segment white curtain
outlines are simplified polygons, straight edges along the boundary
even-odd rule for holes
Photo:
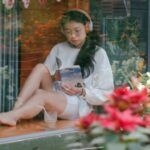
[[[14,104],[14,102],[18,93],[18,85],[19,85],[18,81],[18,77],[19,69],[18,71],[19,61],[19,47],[17,38],[19,34],[19,25],[18,6],[17,1],[12,9],[8,10],[6,9],[2,3],[2,1],[0,1],[0,112],[11,110]]]

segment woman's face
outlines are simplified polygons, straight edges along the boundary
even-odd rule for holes
[[[86,34],[85,25],[81,24],[83,23],[74,22],[76,21],[71,21],[67,23],[64,28],[64,33],[68,41],[73,45],[78,48],[81,48],[84,43],[86,38]]]

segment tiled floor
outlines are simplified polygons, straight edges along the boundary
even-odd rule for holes
[[[74,128],[75,126],[75,121],[62,120],[58,120],[56,124],[55,125],[53,124],[48,124],[41,120],[29,120],[27,121],[23,121],[18,123],[17,126],[13,127],[3,126],[0,125],[0,138],[13,137],[19,135],[29,134],[36,133],[43,131],[48,131],[52,130],[55,131],[68,128]]]

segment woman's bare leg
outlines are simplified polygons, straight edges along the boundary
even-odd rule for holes
[[[57,111],[58,114],[62,113],[64,110],[66,106],[67,102],[66,98],[62,93],[58,92],[52,92],[54,91],[49,92],[42,90],[37,90],[37,92],[21,107],[17,109],[13,110],[9,112],[3,113],[0,114],[0,124],[4,124],[12,126],[16,125],[17,121],[21,119],[28,119],[32,118],[41,112],[43,106],[47,111]]]
[[[39,64],[35,66],[29,76],[25,82],[25,83],[18,96],[18,99],[16,103],[14,108],[18,108],[26,102],[34,93],[37,89],[41,88],[47,91],[50,91],[52,88],[52,80],[49,72],[45,65],[41,64]]]

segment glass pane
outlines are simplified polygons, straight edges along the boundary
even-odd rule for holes
[[[95,29],[99,32],[102,39],[102,46],[106,51],[110,59],[114,75],[115,85],[118,86],[123,84],[129,82],[129,78],[133,75],[137,75],[138,72],[145,72],[147,68],[147,49],[148,41],[147,37],[148,29],[148,0],[111,0],[113,1],[103,0],[99,1],[95,0],[91,0],[91,14],[94,24]]]
[[[18,13],[17,6],[17,2],[15,5],[13,9],[6,9],[2,3],[2,1],[0,1],[0,112],[11,110],[12,108],[17,95],[18,89],[18,65],[18,42],[17,38],[19,33]]]

